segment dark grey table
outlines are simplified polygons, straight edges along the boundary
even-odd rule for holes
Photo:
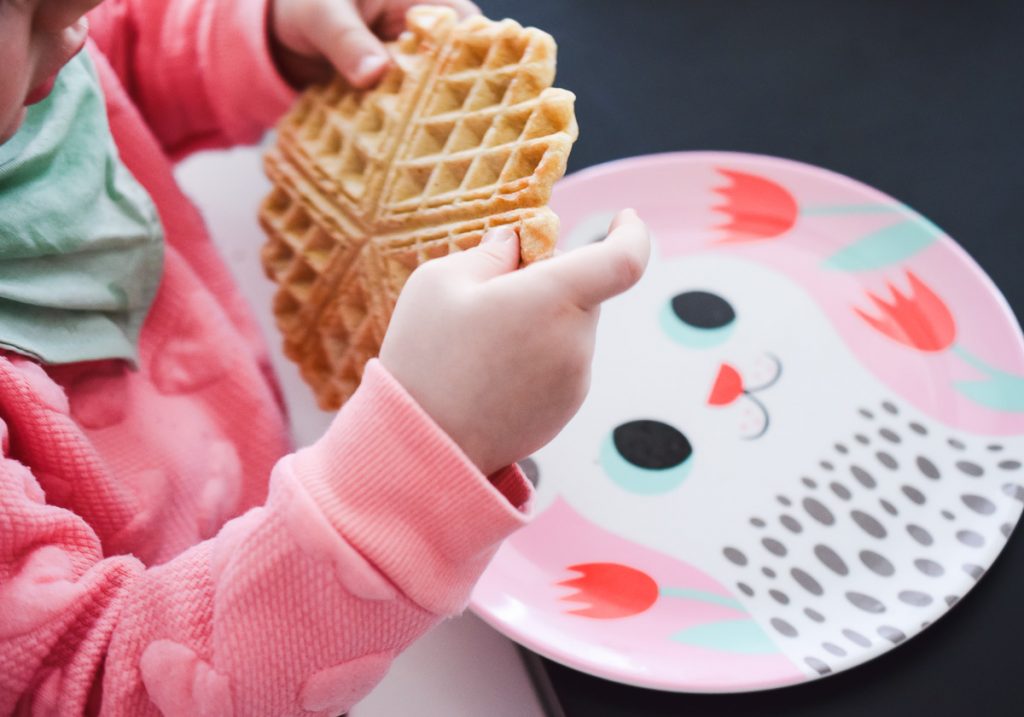
[[[737,150],[782,156],[826,167],[870,184],[916,208],[958,240],[996,281],[1020,319],[1024,304],[1024,4],[1015,0],[980,2],[923,0],[476,0],[490,17],[510,16],[549,31],[559,42],[558,85],[576,92],[580,137],[570,158],[569,172],[619,157],[674,150]],[[670,694],[616,685],[540,659],[540,682],[549,682],[567,717],[784,715],[825,717],[906,715],[999,717],[1024,714],[1024,539],[1015,533],[1004,553],[968,597],[932,628],[872,663],[811,684],[763,693],[718,696]]]

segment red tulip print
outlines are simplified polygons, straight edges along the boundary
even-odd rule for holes
[[[777,238],[790,230],[796,222],[798,211],[797,202],[789,192],[777,183],[759,176],[738,171],[719,168],[718,172],[730,180],[731,184],[714,190],[726,200],[713,208],[728,215],[730,220],[716,228],[728,232],[721,242],[734,243],[757,241]]]
[[[956,333],[955,321],[950,311],[941,298],[937,295],[910,270],[906,272],[911,290],[906,295],[890,283],[886,284],[893,298],[888,303],[869,291],[868,296],[880,312],[879,316],[873,316],[859,309],[855,309],[858,315],[876,329],[890,338],[912,348],[927,352],[943,351],[953,343]]]
[[[579,573],[579,577],[563,581],[559,585],[577,589],[570,595],[564,596],[562,600],[588,604],[584,607],[569,611],[570,613],[592,618],[611,619],[626,617],[638,614],[650,608],[658,598],[659,592],[658,585],[652,578],[642,571],[618,563],[587,563],[569,566],[569,570]]]

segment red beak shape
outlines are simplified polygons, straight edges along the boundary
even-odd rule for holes
[[[736,400],[743,392],[743,381],[738,371],[728,364],[722,363],[707,401],[709,405],[718,406],[725,406]]]

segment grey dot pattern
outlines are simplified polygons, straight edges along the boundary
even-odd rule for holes
[[[933,600],[931,596],[923,592],[915,590],[905,590],[898,593],[898,598],[903,603],[917,607],[924,607],[930,605]]]
[[[796,582],[808,592],[816,596],[821,596],[824,591],[822,587],[810,574],[799,568],[792,568],[791,575]]]
[[[770,623],[775,630],[786,637],[796,637],[798,634],[797,630],[788,622],[778,617],[775,617],[770,620]]]
[[[837,645],[830,642],[824,642],[821,647],[828,652],[838,657],[843,657],[847,655],[847,652]]]
[[[921,545],[925,546],[929,546],[933,544],[934,540],[930,533],[924,528],[915,524],[909,524],[907,527],[907,531],[914,540]]]
[[[861,647],[867,648],[872,644],[870,640],[856,631],[851,629],[843,629],[842,633],[848,640]]]
[[[981,442],[969,447],[957,438],[946,439],[925,421],[905,420],[894,426],[889,417],[902,415],[894,402],[881,402],[859,411],[864,420],[884,419],[831,444],[831,450],[809,467],[815,472],[795,475],[786,492],[775,495],[773,502],[784,507],[774,518],[774,528],[757,537],[766,553],[760,554],[766,563],[753,573],[753,579],[733,583],[744,596],[770,598],[776,614],[769,620],[772,630],[782,637],[816,639],[819,647],[802,656],[808,666],[832,671],[831,662],[872,646],[872,635],[896,645],[931,621],[935,604],[952,605],[959,596],[945,593],[957,573],[979,579],[985,568],[960,558],[1013,531],[1013,524],[1005,519],[1003,499],[993,495],[985,476],[1015,477],[1007,474],[1022,467],[1012,455],[992,455],[1003,447]],[[863,616],[851,619],[842,632],[818,610],[829,596],[838,596]],[[749,545],[741,545],[725,556],[735,565],[748,566]],[[1002,485],[1006,497],[1024,502],[1024,480]],[[892,621],[909,617],[908,609],[923,611],[909,625],[880,623],[888,612]],[[755,529],[769,528],[762,516],[747,518]],[[952,523],[946,528],[936,525],[940,514]],[[942,495],[930,486],[945,478]],[[952,489],[956,505],[942,499]],[[998,520],[979,522],[978,516],[1004,517]],[[936,439],[945,441],[949,447],[935,445]],[[825,530],[839,523],[837,533]],[[947,549],[954,537],[958,548]],[[911,546],[918,554],[905,556]],[[858,527],[852,534],[848,520]]]
[[[831,668],[823,661],[812,656],[805,657],[805,663],[813,669],[820,675],[823,676],[831,673]]]
[[[906,639],[906,635],[898,629],[888,625],[884,625],[879,627],[877,631],[880,637],[889,641],[894,644],[898,644]]]
[[[873,476],[867,471],[857,465],[851,465],[850,470],[851,473],[858,483],[867,488],[876,488],[877,483]]]
[[[958,461],[955,466],[965,474],[972,477],[979,477],[983,475],[984,469],[979,465],[970,461]]]
[[[920,472],[928,478],[935,480],[940,479],[940,472],[933,462],[924,456],[918,456],[915,462]]]
[[[879,614],[885,612],[885,607],[883,603],[877,599],[873,597],[857,591],[848,591],[845,595],[851,604],[860,609],[870,613]]]
[[[814,498],[809,497],[804,499],[803,506],[809,515],[820,523],[829,526],[835,524],[835,517],[824,504]]]
[[[901,490],[906,497],[912,502],[918,505],[923,505],[926,501],[925,495],[921,491],[914,487],[909,485],[905,485],[900,488]]]
[[[980,566],[972,564],[966,564],[962,566],[965,573],[966,573],[971,577],[976,580],[980,579],[984,573],[984,569]]]
[[[875,455],[878,460],[882,465],[891,470],[898,470],[899,465],[896,459],[890,454],[884,451],[878,451]]]
[[[786,514],[780,516],[780,522],[786,529],[795,534],[801,533],[803,529],[801,524],[793,516]]]
[[[809,607],[804,609],[804,614],[811,620],[818,623],[822,623],[825,621],[825,617],[821,613]]]
[[[879,521],[869,514],[860,510],[853,510],[850,515],[860,528],[873,537],[880,539],[886,538],[887,532],[884,527]]]
[[[732,563],[739,566],[745,566],[748,562],[746,555],[741,551],[733,547],[726,547],[723,551],[724,556]]]
[[[996,511],[996,507],[994,503],[983,496],[972,494],[965,494],[961,496],[962,502],[970,509],[976,513],[983,515],[991,515]]]
[[[843,500],[848,500],[852,497],[852,493],[843,485],[837,482],[830,483],[830,487],[834,494]]]
[[[889,560],[880,554],[870,550],[864,550],[859,553],[859,557],[862,563],[870,570],[876,574],[883,577],[891,577],[895,572],[895,568]]]
[[[815,554],[821,562],[833,572],[841,576],[845,576],[849,573],[849,569],[846,564],[838,554],[828,546],[821,544],[817,544],[814,549]]]
[[[879,435],[886,440],[894,444],[898,444],[902,442],[900,436],[890,429],[886,428],[879,429]]]
[[[956,534],[957,540],[968,547],[979,548],[983,546],[985,542],[984,537],[975,531],[965,529],[957,532]]]
[[[938,563],[932,560],[925,558],[919,558],[914,561],[915,567],[922,573],[928,576],[935,577],[941,577],[945,572],[944,568]]]
[[[959,599],[958,596],[952,595],[948,595],[944,599],[948,607],[951,607],[957,603]]]

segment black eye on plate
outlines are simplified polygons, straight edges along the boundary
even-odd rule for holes
[[[703,329],[716,329],[725,327],[735,321],[736,315],[730,303],[717,294],[705,291],[690,291],[678,294],[671,300],[672,310],[678,319],[691,327]]]
[[[673,340],[690,348],[708,348],[720,344],[729,338],[736,323],[736,313],[732,305],[720,295],[705,290],[694,290],[676,294],[664,307],[661,313],[661,323],[664,330]]]
[[[613,431],[613,441],[618,452],[627,461],[636,467],[655,470],[674,467],[684,462],[692,453],[692,447],[684,434],[668,424],[653,420],[639,420],[619,425]]]
[[[690,472],[693,449],[689,441],[683,433],[669,424],[656,420],[642,419],[621,424],[613,430],[603,446],[601,462],[606,474],[619,486],[632,493],[649,494],[663,493],[678,486]]]

